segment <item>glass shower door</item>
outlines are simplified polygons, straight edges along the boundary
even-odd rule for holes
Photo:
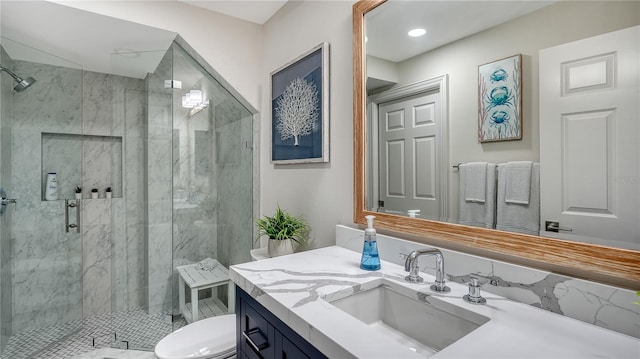
[[[2,37],[1,44],[0,65],[23,78],[33,77],[35,83],[25,90],[15,87],[18,81],[4,71],[0,76],[1,121],[0,134],[0,185],[6,192],[8,198],[16,199],[16,204],[5,206],[0,222],[0,329],[3,358],[28,358],[50,345],[82,328],[84,287],[83,282],[83,222],[77,222],[80,201],[75,201],[75,187],[81,185],[83,173],[83,148],[77,137],[83,133],[82,68],[78,65]],[[48,174],[55,172],[57,177],[57,195],[45,196],[45,184]]]
[[[140,92],[138,80],[129,79],[122,93],[123,101],[115,99],[112,108],[120,111],[123,105],[124,132],[112,131],[111,136],[123,136],[123,183],[122,198],[112,198],[113,213],[110,233],[113,252],[111,258],[111,322],[115,335],[115,347],[151,351],[160,340],[173,331],[187,324],[179,298],[178,266],[195,264],[207,258],[215,259],[224,267],[249,260],[253,237],[252,221],[253,215],[253,115],[176,41],[167,51],[162,52],[157,67],[144,78],[144,90]],[[203,318],[211,315],[226,314],[228,310],[228,292],[226,286],[201,291],[196,299],[202,300]],[[149,52],[130,57],[113,54],[112,66],[127,67],[132,59],[159,54]],[[185,101],[187,94],[194,95],[190,100],[203,97],[192,106]],[[185,304],[193,302],[187,291]],[[118,211],[126,214],[125,218],[119,218]]]
[[[113,346],[125,349],[152,350],[157,342],[172,331],[171,295],[167,288],[171,279],[171,207],[172,89],[165,87],[165,81],[172,78],[173,55],[171,50],[135,52],[135,54],[115,53],[110,57],[113,69],[140,68],[140,64],[153,65],[144,77],[119,77],[118,83],[112,81],[113,107],[117,112],[116,117],[123,119],[122,130],[116,125],[111,135],[123,137],[122,195],[112,199],[113,212],[111,235],[112,250],[111,263],[111,323],[115,334]]]
[[[218,282],[230,265],[248,261],[253,238],[252,232],[253,202],[253,140],[252,115],[207,69],[207,63],[198,63],[198,56],[192,49],[176,40],[172,47],[174,56],[173,78],[182,81],[182,88],[173,91],[173,205],[172,218],[173,246],[172,250],[174,268],[181,266],[187,288],[180,288],[179,271],[174,270],[173,310],[182,320],[174,322],[174,329],[197,320],[233,312],[227,285],[204,289],[191,297],[187,279],[189,271],[196,270],[203,282]],[[184,292],[184,299],[180,299],[180,292]],[[193,309],[197,303],[198,311]],[[200,282],[203,287],[209,286]]]

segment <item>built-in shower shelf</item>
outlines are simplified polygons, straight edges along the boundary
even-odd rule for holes
[[[105,196],[106,187],[112,187],[112,198],[122,198],[122,170],[123,166],[122,143],[122,136],[106,136],[59,133],[41,133],[41,139],[42,152],[41,161],[42,187],[42,200],[45,201],[45,186],[47,173],[55,172],[57,175],[59,200],[74,199],[76,186],[82,187],[82,200],[91,200],[91,189],[95,188],[99,189],[99,197],[95,200],[111,200]]]

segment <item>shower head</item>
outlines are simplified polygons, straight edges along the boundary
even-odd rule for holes
[[[15,91],[19,93],[24,91],[27,89],[37,81],[33,78],[33,77],[29,77],[25,79],[20,79],[21,78],[15,79],[19,83],[14,88]],[[19,79],[22,81],[18,81]]]
[[[32,77],[29,77],[25,79],[22,78],[18,76],[14,73],[8,69],[0,65],[0,72],[4,71],[5,72],[9,74],[18,84],[14,88],[15,91],[19,93],[24,91],[27,89],[37,81]]]

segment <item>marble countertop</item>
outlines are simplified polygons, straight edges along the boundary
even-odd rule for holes
[[[462,300],[463,295],[468,294],[468,288],[457,283],[447,282],[452,292],[444,294],[434,293],[429,288],[435,278],[427,273],[421,273],[426,282],[417,284],[406,283],[404,267],[393,263],[382,261],[382,270],[372,272],[359,269],[360,253],[336,246],[231,266],[230,277],[239,287],[248,293],[304,338],[330,358],[424,358],[405,346],[373,329],[327,302],[322,298],[330,298],[338,293],[355,292],[371,286],[381,280],[386,280],[427,297],[431,296],[489,318],[488,322],[449,346],[430,357],[439,358],[640,358],[640,340],[632,337],[484,292],[487,305],[473,305]]]

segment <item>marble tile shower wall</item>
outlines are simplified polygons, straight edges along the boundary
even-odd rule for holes
[[[483,282],[482,290],[556,313],[635,337],[640,339],[640,306],[632,303],[638,299],[633,291],[525,267],[448,250],[442,249],[445,260],[445,271],[450,281],[461,283],[469,283],[472,275],[478,277]],[[420,244],[378,234],[378,243],[381,259],[398,264],[405,263],[399,253],[407,254],[413,250],[425,246]],[[338,225],[336,229],[336,239],[337,245],[357,251],[362,251],[362,231]],[[420,269],[427,268],[426,272],[434,276],[435,268],[433,259],[422,259],[420,263]]]
[[[14,97],[14,106],[12,136],[12,181],[15,195],[20,204],[14,214],[12,228],[12,281],[14,306],[12,312],[13,333],[109,312],[113,309],[130,308],[142,305],[139,290],[144,287],[142,276],[144,265],[130,250],[140,250],[144,245],[140,229],[144,224],[144,201],[137,195],[143,175],[143,159],[139,154],[143,144],[144,102],[144,81],[68,68],[16,61],[16,71],[35,77],[38,82],[28,91]],[[42,132],[122,137],[122,151],[106,151],[114,154],[105,156],[100,146],[92,148],[83,145],[81,185],[85,190],[94,186],[103,187],[126,174],[126,179],[111,199],[83,200],[81,206],[81,233],[64,233],[64,198],[72,198],[72,194],[63,191],[60,201],[42,201],[41,167],[42,153]],[[69,158],[78,152],[70,146]],[[61,183],[60,188],[71,188],[68,183]],[[123,163],[123,168],[113,163]]]
[[[0,352],[5,346],[11,333],[11,297],[12,293],[11,286],[11,269],[10,265],[11,247],[11,224],[13,208],[9,208],[0,219]],[[11,169],[9,165],[11,156],[11,115],[13,111],[12,90],[13,80],[8,76],[0,76],[0,171],[0,182],[11,195],[13,189],[7,186],[11,179]],[[13,64],[11,59],[2,47],[0,47],[0,64],[12,68]]]
[[[16,60],[14,67],[17,73],[25,73],[37,79],[37,84],[19,96],[13,96],[14,107],[12,133],[12,181],[14,193],[20,204],[14,212],[12,223],[12,284],[13,294],[12,327],[13,333],[82,318],[82,238],[79,233],[64,233],[64,202],[59,201],[43,202],[41,179],[41,132],[81,134],[82,128],[82,71],[77,69],[51,67]]]
[[[216,157],[216,181],[218,185],[218,200],[215,210],[218,215],[218,256],[221,263],[226,266],[250,261],[250,251],[253,247],[253,227],[245,224],[253,222],[253,193],[247,189],[253,187],[253,155],[252,151],[253,121],[251,114],[230,99],[216,107],[215,145]]]

